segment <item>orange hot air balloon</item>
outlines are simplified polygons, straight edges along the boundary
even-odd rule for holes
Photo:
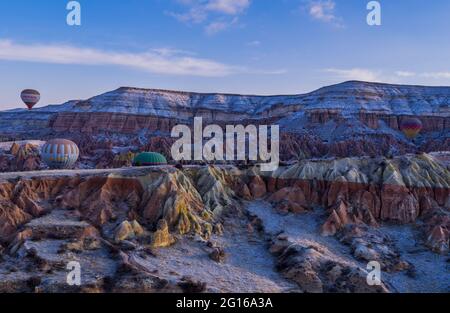
[[[416,137],[420,132],[423,128],[422,122],[418,119],[409,117],[410,118],[406,118],[401,122],[401,126],[400,128],[403,133],[410,139],[412,139]]]
[[[22,101],[26,104],[29,110],[30,110],[39,102],[40,98],[40,94],[38,91],[31,89],[26,89],[21,92],[21,97]]]

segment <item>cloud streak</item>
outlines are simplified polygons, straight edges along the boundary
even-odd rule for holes
[[[416,76],[416,73],[408,71],[398,71],[394,73],[396,74],[395,75],[399,76],[400,77],[412,77]]]
[[[200,76],[213,77],[227,76],[245,70],[239,67],[225,64],[211,60],[185,55],[181,52],[176,50],[160,49],[154,49],[148,52],[142,53],[135,53],[107,51],[89,48],[80,48],[75,46],[54,44],[52,45],[45,45],[41,44],[27,45],[19,44],[9,40],[0,39],[0,60],[43,63],[62,64],[93,65],[111,65],[131,68],[157,74]]]
[[[252,74],[271,75],[284,74],[285,70],[268,70],[250,69],[246,67],[230,65],[208,59],[196,57],[194,53],[180,50],[165,48],[153,49],[148,52],[136,53],[108,51],[90,48],[82,48],[69,45],[53,44],[32,44],[28,45],[20,44],[10,40],[4,39],[0,39],[0,60],[69,65],[116,66],[139,70],[151,73],[181,76],[222,77],[237,74]]]
[[[217,33],[225,30],[235,24],[238,23],[238,19],[236,16],[233,20],[229,21],[216,21],[212,22],[205,27],[205,33],[209,35],[213,35]]]
[[[417,73],[413,72],[405,71],[398,71],[397,70],[396,75],[400,77],[419,77],[433,79],[450,79],[450,71],[430,72]]]
[[[423,73],[422,76],[427,78],[438,79],[450,79],[450,71],[446,71],[448,72],[433,72]]]
[[[210,0],[206,5],[207,10],[212,11],[218,12],[226,14],[233,15],[239,14],[246,10],[250,5],[250,0]]]
[[[445,82],[446,80],[450,80],[450,71],[428,72],[416,73],[418,72],[400,70],[400,71],[379,70],[375,70],[363,68],[352,68],[348,69],[332,68],[328,68],[326,69],[322,69],[321,72],[327,73],[336,79],[343,81],[355,80],[373,82],[400,83],[415,83],[419,82],[423,84],[429,84],[431,80]]]
[[[239,15],[243,14],[251,5],[251,0],[179,0],[177,1],[189,8],[187,11],[182,13],[176,12],[165,12],[170,16],[175,17],[178,21],[189,24],[206,24],[204,27],[205,34],[212,35],[225,30],[236,24],[237,24]]]
[[[381,77],[379,72],[374,71],[367,69],[359,68],[345,69],[327,68],[329,69],[324,69],[323,72],[329,73],[335,76],[340,79],[345,80],[357,80],[373,82],[377,81],[381,81]]]

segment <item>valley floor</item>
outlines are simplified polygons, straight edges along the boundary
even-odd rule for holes
[[[254,292],[261,293],[300,292],[298,286],[293,282],[283,277],[276,269],[276,259],[269,251],[271,238],[282,235],[287,237],[289,242],[306,246],[318,246],[322,252],[343,264],[364,268],[366,264],[357,260],[353,257],[349,248],[334,237],[321,236],[319,230],[326,216],[325,211],[319,210],[299,215],[278,213],[270,204],[264,201],[246,202],[247,218],[227,217],[224,224],[225,232],[223,236],[213,236],[208,243],[200,237],[184,237],[171,247],[154,250],[152,254],[146,253],[139,249],[126,251],[130,259],[142,269],[174,286],[181,281],[186,280],[204,283],[206,292]],[[58,268],[45,273],[40,280],[49,285],[53,284],[56,291],[65,284],[65,275],[61,268],[64,261],[71,257],[80,260],[85,271],[85,282],[93,283],[106,277],[117,277],[117,264],[104,248],[79,254],[62,254],[61,248],[67,241],[55,238],[48,238],[40,241],[30,241],[25,244],[17,259],[9,257],[0,262],[0,279],[4,285],[9,283],[12,287],[27,283],[38,273],[36,268],[30,268],[28,261],[31,250],[38,259]],[[447,257],[435,254],[424,248],[411,226],[382,226],[380,229],[391,237],[404,259],[415,266],[415,277],[409,277],[405,272],[381,274],[383,280],[394,292],[450,292],[450,264]],[[61,229],[88,226],[83,222],[76,222],[70,211],[58,210],[46,216],[36,219],[29,223],[29,227],[49,230],[56,225]],[[223,247],[226,257],[223,263],[214,262],[208,255],[211,250],[211,245]],[[250,226],[248,218],[252,219],[259,218],[262,227],[260,231]]]
[[[450,258],[433,253],[423,246],[419,238],[419,234],[414,231],[414,225],[386,225],[379,228],[382,232],[387,234],[394,242],[402,258],[414,266],[415,270],[415,277],[410,277],[403,272],[397,273],[382,273],[382,280],[392,287],[395,292],[450,292]],[[248,210],[260,218],[263,222],[267,234],[272,236],[282,233],[288,236],[290,242],[306,244],[315,244],[328,251],[338,260],[365,268],[368,263],[360,262],[353,257],[349,248],[333,237],[325,237],[320,235],[320,227],[326,217],[323,211],[317,211],[300,215],[289,214],[281,215],[274,211],[269,203],[262,201],[255,201],[248,204]]]

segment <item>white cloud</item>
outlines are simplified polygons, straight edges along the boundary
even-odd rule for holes
[[[203,10],[201,10],[197,8],[191,8],[189,11],[184,13],[166,12],[169,16],[171,16],[175,18],[179,21],[185,23],[189,23],[198,24],[204,22],[207,18],[207,13]]]
[[[314,0],[309,2],[307,7],[309,15],[314,19],[322,22],[329,23],[337,27],[344,27],[341,17],[336,16],[335,12],[336,4],[333,0],[322,0],[318,1]]]
[[[238,18],[237,17],[230,21],[216,21],[212,22],[205,27],[205,30],[206,34],[211,35],[213,35],[230,27],[238,22]]]
[[[57,44],[20,44],[10,40],[0,39],[0,61],[15,61],[54,64],[77,65],[97,65],[120,66],[135,69],[152,73],[184,76],[221,77],[236,74],[249,74],[272,75],[284,74],[285,70],[270,70],[250,69],[244,66],[234,66],[203,58],[193,57],[194,53],[176,49],[166,48],[153,49],[148,52],[139,53],[135,53],[111,51]]]
[[[438,79],[450,79],[450,72],[429,72],[427,73],[423,73],[422,76],[427,78]]]
[[[375,70],[360,68],[343,69],[333,68],[329,68],[321,70],[321,71],[332,75],[334,79],[337,79],[342,81],[355,80],[374,82],[380,82],[400,84],[414,84],[433,85],[437,83],[440,84],[446,84],[446,81],[450,79],[450,72],[446,71],[436,72],[427,72],[399,71]]]
[[[238,22],[238,16],[244,13],[246,9],[250,6],[252,0],[178,0],[178,2],[188,7],[187,11],[182,13],[170,12],[165,12],[169,15],[184,23],[193,24],[201,24],[205,23],[204,29],[206,34],[211,35],[225,30]]]
[[[158,54],[165,56],[186,55],[190,55],[192,56],[196,55],[196,53],[189,51],[179,49],[175,49],[168,47],[164,47],[160,48],[155,48],[151,50],[155,52]]]
[[[426,72],[418,73],[407,71],[398,71],[394,73],[398,76],[404,78],[419,77],[433,79],[450,79],[450,72],[446,71],[436,72]]]
[[[416,73],[408,71],[399,71],[395,72],[396,75],[400,77],[412,77],[416,76]]]
[[[377,72],[367,69],[360,68],[344,69],[329,68],[322,71],[333,74],[338,78],[344,80],[357,80],[374,82],[375,81],[381,81],[380,74],[381,73]]]
[[[250,0],[211,0],[205,5],[208,10],[222,13],[232,15],[240,14],[250,6]]]
[[[212,35],[224,30],[228,28],[229,26],[229,24],[225,22],[217,21],[209,24],[205,27],[205,31],[208,35]]]
[[[176,75],[205,76],[215,77],[226,76],[243,70],[238,67],[228,65],[208,59],[198,58],[186,55],[180,51],[167,49],[154,49],[149,52],[139,53],[135,53],[107,51],[89,48],[80,48],[75,46],[54,44],[49,45],[43,44],[35,44],[27,45],[19,44],[9,40],[0,40],[0,60],[19,61],[43,63],[66,64],[91,65],[110,65],[127,67],[154,73]]]

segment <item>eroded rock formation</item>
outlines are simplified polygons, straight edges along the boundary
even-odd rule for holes
[[[133,288],[130,279],[149,279],[148,290],[179,290],[180,286],[171,282],[163,283],[147,269],[143,261],[127,251],[154,255],[154,249],[172,246],[187,235],[205,242],[212,236],[220,236],[237,226],[229,218],[246,217],[240,212],[244,201],[263,199],[271,203],[281,213],[310,214],[322,207],[326,215],[318,232],[325,236],[335,236],[343,245],[348,246],[354,258],[363,262],[378,261],[386,272],[413,272],[414,268],[402,258],[394,244],[377,227],[385,223],[414,224],[420,220],[423,242],[432,251],[446,255],[449,245],[450,175],[447,166],[431,155],[406,155],[395,159],[377,158],[356,158],[304,161],[288,166],[282,166],[275,172],[265,173],[254,167],[214,166],[160,167],[58,172],[51,173],[33,172],[20,177],[15,174],[3,174],[0,183],[0,244],[8,259],[27,255],[43,273],[59,263],[51,254],[59,251],[61,258],[75,253],[85,258],[97,257],[114,265],[104,269],[92,268],[92,273],[99,271],[105,275],[115,275],[115,283],[111,286],[92,277],[92,282],[85,291],[90,291],[120,288]],[[297,283],[302,291],[313,292],[353,291],[367,292],[366,271],[357,266],[342,263],[320,246],[304,245],[278,238],[272,245],[271,250],[276,256],[279,271],[286,277]],[[38,280],[30,283],[28,275],[23,281],[14,278],[15,289],[31,291],[30,286],[47,291],[56,290],[67,290],[67,286],[51,285]],[[265,228],[260,219],[248,221],[247,233],[254,236]],[[220,262],[226,262],[224,250],[207,248],[212,258]],[[384,292],[390,289],[383,285],[376,290]],[[46,252],[38,252],[45,245]]]

